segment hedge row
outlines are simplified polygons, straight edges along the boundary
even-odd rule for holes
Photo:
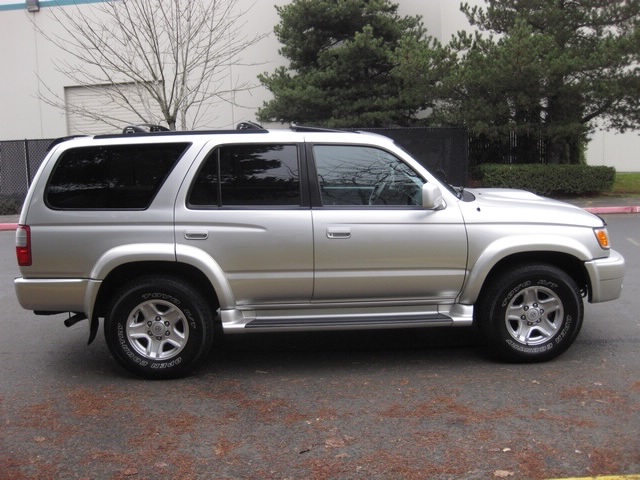
[[[544,196],[561,195],[569,196],[610,192],[613,188],[615,177],[615,168],[603,166],[527,164],[515,165],[485,164],[478,167],[481,182],[484,187],[509,188],[524,189]]]

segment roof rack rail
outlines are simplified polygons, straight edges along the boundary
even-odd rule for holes
[[[290,128],[292,131],[299,132],[342,132],[342,133],[346,132],[345,130],[326,128],[313,126],[299,125],[295,123],[291,123]]]
[[[46,152],[48,152],[55,146],[61,143],[77,138],[83,137],[87,137],[87,135],[72,135],[70,136],[60,137],[53,140],[47,147]]]

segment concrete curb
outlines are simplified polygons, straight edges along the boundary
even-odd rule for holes
[[[640,213],[640,206],[631,206],[617,207],[613,206],[611,207],[588,207],[584,209],[592,213],[597,214],[612,214],[635,213]]]

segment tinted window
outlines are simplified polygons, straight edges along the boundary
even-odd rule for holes
[[[47,204],[53,209],[80,209],[84,210],[101,209],[144,209],[148,207],[169,173],[189,144],[185,143],[176,144],[156,144],[85,147],[68,150],[59,159],[47,186],[45,197]]]
[[[188,202],[190,206],[255,206],[300,205],[300,188],[297,146],[293,145],[239,145],[219,147],[210,154],[199,172],[191,191]]]
[[[323,205],[353,206],[369,205],[382,206],[421,205],[421,187],[424,182],[414,171],[400,160],[386,151],[371,147],[355,146],[317,145],[313,147]]]

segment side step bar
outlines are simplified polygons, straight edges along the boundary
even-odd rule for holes
[[[319,309],[310,311],[300,310],[294,312],[278,310],[249,311],[231,310],[221,311],[222,326],[225,333],[259,332],[278,331],[284,332],[299,331],[378,329],[465,326],[471,325],[473,316],[473,306],[450,305],[445,307],[444,311],[417,308],[401,309],[397,311],[388,310],[382,313],[375,309],[366,309],[354,311],[347,308],[343,309],[331,309],[324,311]]]

